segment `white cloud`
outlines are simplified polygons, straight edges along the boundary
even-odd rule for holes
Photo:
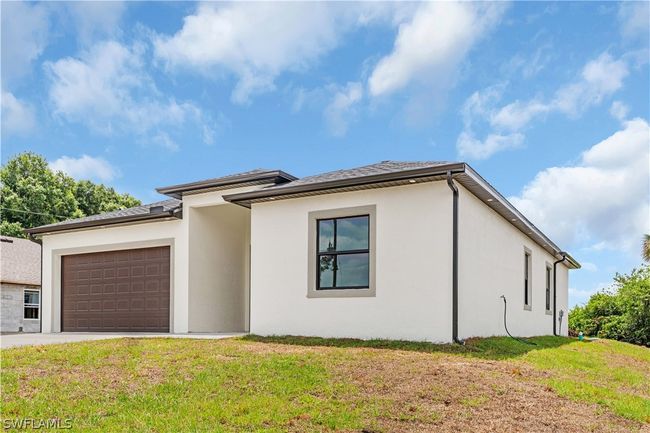
[[[650,231],[650,194],[648,182],[650,175],[650,128],[646,120],[637,118],[624,123],[623,128],[583,153],[578,164],[572,166],[552,167],[539,172],[518,196],[510,198],[511,202],[552,238],[565,245],[586,246],[636,252],[640,236]]]
[[[402,24],[397,35],[392,53],[381,59],[370,76],[369,83],[370,93],[374,96],[389,94],[405,87],[414,81],[434,85],[448,85],[451,80],[458,65],[475,43],[490,30],[499,20],[506,8],[504,3],[472,3],[428,2],[422,4],[409,22]]]
[[[152,137],[152,142],[157,145],[170,151],[178,151],[179,147],[177,143],[165,132],[161,132]]]
[[[27,133],[33,129],[36,123],[33,109],[29,104],[19,100],[11,92],[2,91],[1,105],[2,117],[2,135]]]
[[[479,160],[488,158],[499,151],[521,147],[524,137],[522,134],[516,133],[504,135],[494,134],[490,134],[482,141],[477,139],[468,132],[462,132],[457,141],[457,148],[461,156]]]
[[[87,44],[98,37],[112,36],[120,31],[119,25],[124,12],[126,9],[126,4],[121,1],[80,1],[65,3],[65,6],[73,18],[76,29],[76,36],[79,42]]]
[[[356,112],[355,107],[361,100],[363,96],[363,86],[357,82],[350,82],[344,87],[336,91],[331,101],[325,109],[324,114],[326,120],[330,131],[334,136],[342,136],[346,134],[350,122],[353,118]]]
[[[24,75],[30,71],[32,62],[40,56],[48,42],[49,14],[46,4],[34,4],[20,1],[12,2],[2,1],[0,5],[1,11],[1,25],[2,77],[5,88],[8,82]]]
[[[547,113],[551,110],[551,106],[535,100],[526,102],[516,101],[505,106],[490,116],[490,121],[491,125],[508,130],[514,131],[519,130],[526,126],[532,119],[541,114]]]
[[[557,90],[552,100],[546,102],[536,99],[524,102],[516,101],[501,108],[490,116],[490,123],[494,127],[512,130],[519,130],[525,127],[535,118],[541,115],[552,112],[560,112],[567,115],[575,116],[590,107],[599,104],[604,98],[613,94],[623,86],[623,80],[628,74],[627,64],[621,59],[615,60],[607,53],[603,53],[597,58],[587,63],[583,68],[580,79]]]
[[[465,102],[462,109],[464,128],[457,141],[457,149],[462,156],[484,159],[500,151],[519,147],[525,138],[522,132],[534,119],[553,113],[559,113],[569,116],[577,116],[590,107],[597,105],[623,87],[623,82],[628,73],[627,63],[622,59],[615,60],[607,53],[603,53],[597,58],[586,63],[578,79],[559,88],[550,99],[546,100],[540,96],[526,101],[517,100],[500,107],[496,105],[500,101],[505,86],[501,84],[473,93]],[[474,128],[477,123],[487,123],[491,129],[484,141],[474,138]]]
[[[76,179],[90,179],[104,181],[110,181],[119,175],[119,171],[103,158],[99,157],[92,157],[85,154],[78,158],[63,156],[49,164],[51,169],[55,171],[61,171]]]
[[[120,1],[92,1],[59,3],[16,1],[3,1],[0,6],[2,10],[1,36],[2,42],[2,75],[5,87],[17,79],[30,72],[32,63],[39,58],[51,40],[59,35],[49,29],[70,29],[77,41],[87,45],[99,37],[113,36],[121,31],[119,25],[127,4]]]
[[[625,38],[630,39],[638,38],[647,40],[650,29],[650,23],[649,19],[650,15],[650,4],[646,1],[629,1],[627,2],[621,2],[618,13],[618,18],[622,34]]]
[[[185,17],[183,27],[172,37],[159,35],[154,40],[156,55],[170,66],[191,68],[211,74],[217,69],[236,75],[238,82],[232,94],[232,100],[237,103],[247,103],[253,95],[273,90],[275,78],[284,71],[301,71],[336,46],[341,36],[349,27],[377,19],[370,6],[347,8],[343,5],[322,3],[255,3],[242,2],[228,4],[202,3],[195,13]]]
[[[82,123],[103,134],[124,133],[135,133],[140,135],[157,136],[161,129],[180,128],[188,123],[197,126],[201,131],[209,127],[202,111],[192,103],[177,101],[173,98],[163,96],[146,71],[144,57],[144,48],[139,45],[128,47],[114,41],[108,41],[96,45],[81,54],[79,58],[68,57],[54,62],[46,62],[44,66],[51,82],[49,97],[55,114],[69,121]],[[169,149],[174,148],[165,140],[154,140]],[[204,133],[205,138],[211,136]]]
[[[623,86],[623,80],[628,74],[628,67],[623,59],[615,60],[607,53],[603,53],[598,58],[587,63],[583,69],[581,79],[579,81],[559,89],[550,105],[551,108],[569,115],[576,115],[588,108],[601,102],[604,98],[613,94]]]
[[[629,111],[629,107],[621,101],[614,101],[611,106],[609,111],[612,116],[613,117],[621,122],[627,118]]]

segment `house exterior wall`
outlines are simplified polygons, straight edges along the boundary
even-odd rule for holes
[[[22,326],[22,332],[40,332],[40,319],[24,319],[24,290],[41,290],[38,286],[25,285],[21,284],[0,283],[0,330],[3,332],[18,332]]]
[[[42,330],[45,333],[61,331],[61,259],[63,255],[159,246],[170,246],[172,266],[171,271],[170,297],[172,305],[170,309],[170,331],[178,333],[188,331],[188,292],[187,223],[182,220],[169,220],[171,221],[153,222],[55,234],[43,236]]]
[[[42,332],[61,332],[61,259],[63,255],[159,246],[170,246],[171,258],[171,284],[170,333],[243,331],[247,329],[248,317],[248,246],[250,242],[249,211],[224,201],[222,195],[258,189],[262,186],[250,186],[186,196],[183,200],[183,219],[132,224],[49,234],[43,236],[43,251]],[[203,260],[207,267],[193,265],[193,277],[189,278],[191,260]],[[217,296],[213,291],[200,302],[201,295],[212,288],[226,291]],[[232,258],[224,252],[229,250],[234,253]],[[216,236],[221,242],[211,242]],[[213,286],[205,285],[212,279]]]
[[[557,298],[557,305],[558,319],[559,317],[560,311],[563,311],[563,316],[561,322],[557,328],[558,334],[568,336],[568,298],[569,276],[569,268],[560,264],[557,267],[557,285],[558,289]],[[548,334],[551,332],[545,332]]]
[[[499,297],[504,294],[507,299],[507,326],[512,335],[522,336],[547,335],[553,332],[553,315],[547,313],[545,307],[545,271],[547,264],[551,266],[556,259],[462,186],[458,184],[459,192],[459,337],[505,335],[503,319],[503,300]],[[561,332],[566,335],[568,284],[568,268],[561,264],[556,267],[558,291],[557,300],[557,310],[565,310]],[[532,301],[530,310],[524,309],[524,253],[527,248],[531,252]]]
[[[452,194],[445,181],[273,201],[253,205],[250,210],[225,202],[221,195],[253,190],[259,186],[188,195],[183,198],[183,219],[135,224],[43,235],[43,282],[41,315],[43,332],[60,332],[61,255],[165,245],[170,246],[172,260],[170,330],[175,333],[248,331],[263,335],[291,334],[330,337],[381,338],[450,342],[452,321]],[[502,293],[508,299],[508,326],[512,334],[523,336],[551,334],[553,317],[545,312],[545,265],[553,263],[554,258],[459,184],[459,337],[504,335]],[[358,207],[374,207],[374,238],[375,294],[364,297],[308,297],[309,275],[309,215],[316,212]],[[565,311],[560,332],[567,334],[568,267],[557,265],[557,309]],[[523,309],[523,256],[526,248],[532,253],[532,309]]]
[[[325,195],[254,204],[251,213],[251,333],[266,335],[288,334],[333,337],[380,338],[434,341],[449,341],[451,333],[451,282],[452,196],[445,182],[437,182]],[[308,298],[308,213],[313,212],[359,206],[376,206],[376,295],[371,297]]]
[[[248,209],[231,204],[222,205],[190,208],[188,218],[191,222],[189,236],[189,274],[190,280],[189,309],[189,332],[241,332],[247,330],[248,264],[250,213]]]

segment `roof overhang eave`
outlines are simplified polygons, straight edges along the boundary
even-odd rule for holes
[[[565,256],[570,268],[577,269],[582,267],[572,256],[565,252],[560,248],[538,228],[531,222],[502,195],[470,166],[466,164],[466,169],[464,173],[457,177],[458,182],[475,195],[482,201],[489,206],[516,227],[523,233],[530,237],[551,254],[558,260]],[[483,193],[475,191],[474,184],[478,186]],[[488,201],[484,194],[487,194],[492,200]]]
[[[38,236],[67,231],[87,229],[131,223],[148,222],[153,222],[159,220],[164,220],[183,219],[175,209],[173,210],[157,213],[132,216],[126,216],[95,220],[91,221],[85,221],[67,224],[62,224],[54,226],[44,226],[23,230],[31,237]]]
[[[235,188],[252,184],[280,184],[292,181],[297,179],[296,177],[280,170],[266,172],[252,175],[239,176],[224,180],[215,180],[201,181],[162,187],[156,188],[156,192],[178,199],[182,199],[183,194],[192,193],[197,193],[201,191],[217,188],[223,189],[227,188]]]
[[[303,184],[284,187],[263,189],[255,191],[225,195],[223,196],[224,200],[247,207],[249,207],[253,201],[265,201],[275,199],[280,199],[297,194],[314,193],[314,195],[320,193],[335,192],[339,189],[357,186],[359,187],[396,181],[444,175],[450,171],[453,173],[460,173],[464,171],[465,163],[455,163],[432,167],[373,175],[328,181],[310,184]]]
[[[299,195],[315,195],[347,190],[352,187],[357,187],[361,188],[365,186],[369,188],[373,185],[404,180],[441,176],[451,173],[458,182],[475,195],[487,205],[491,203],[499,203],[497,207],[491,206],[494,210],[559,260],[565,256],[569,267],[575,269],[580,269],[580,265],[572,256],[564,252],[522,214],[502,195],[484,179],[471,167],[465,163],[455,163],[433,167],[376,175],[330,181],[313,184],[307,184],[277,188],[271,188],[222,196],[226,201],[249,208],[254,203],[293,198]],[[470,186],[470,180],[480,188],[480,192]]]

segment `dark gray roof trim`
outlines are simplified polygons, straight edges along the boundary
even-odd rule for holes
[[[464,163],[433,162],[419,163],[397,163],[389,161],[385,161],[381,163],[363,167],[357,169],[343,170],[305,178],[292,182],[259,190],[222,196],[225,200],[248,207],[253,203],[273,200],[279,198],[292,198],[298,194],[302,196],[323,194],[327,192],[338,192],[342,189],[354,186],[374,185],[379,184],[400,182],[407,183],[411,180],[446,174],[447,171],[460,172],[464,170]]]
[[[276,170],[256,169],[251,171],[210,179],[194,182],[163,187],[156,188],[156,191],[162,194],[179,199],[185,194],[192,194],[217,190],[242,186],[268,184],[268,183],[281,184],[296,180],[297,178],[280,170]]]
[[[158,202],[115,211],[80,218],[37,227],[25,230],[26,234],[35,235],[63,231],[95,227],[160,219],[165,219],[174,218],[178,219],[182,218],[182,208],[181,201],[176,199],[170,199]]]
[[[450,171],[456,181],[522,232],[559,260],[564,253],[571,268],[580,268],[580,264],[569,255],[564,252],[522,214],[492,186],[467,164],[460,162],[406,162],[384,161],[380,163],[346,170],[340,170],[299,179],[279,170],[264,170],[260,169],[229,176],[156,189],[161,193],[180,198],[185,194],[190,194],[247,185],[276,184],[265,188],[248,192],[224,195],[224,200],[249,208],[255,203],[326,194],[388,187],[443,180]],[[174,198],[164,201],[38,227],[25,230],[30,235],[160,219],[182,218],[182,202]]]
[[[468,165],[464,163],[435,162],[421,163],[395,163],[388,160],[381,163],[356,169],[338,171],[302,179],[298,181],[254,191],[222,196],[227,201],[248,207],[255,203],[333,193],[370,189],[441,180],[450,172],[457,181],[486,204],[559,260],[565,253],[570,267],[578,269],[581,265],[568,254],[564,252],[522,214],[503,196]],[[362,174],[376,172],[378,168],[382,172],[371,174]]]
[[[458,181],[462,185],[495,211],[506,219],[523,233],[528,236],[556,258],[561,259],[563,254],[566,255],[566,259],[572,268],[578,269],[582,266],[570,255],[562,250],[531,222],[518,210],[501,194],[471,167],[465,163],[465,171],[455,176]]]

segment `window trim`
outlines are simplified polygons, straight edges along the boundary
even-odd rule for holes
[[[40,301],[41,291],[36,289],[32,289],[25,288],[23,291],[23,320],[28,320],[39,321],[41,316],[40,315]],[[25,303],[25,296],[26,292],[33,292],[38,294],[39,298],[39,302],[35,304],[29,303]],[[25,308],[35,308],[37,312],[37,318],[31,318],[25,317]]]
[[[339,255],[368,254],[368,259],[370,262],[370,214],[365,214],[340,217],[318,218],[316,220],[316,254],[318,258],[316,261],[316,285],[315,290],[321,291],[324,290],[344,290],[353,289],[357,290],[362,289],[369,289],[368,285],[356,286],[336,286],[336,272],[333,273],[333,286],[329,287],[321,287],[320,268],[320,258],[323,256],[333,256],[336,260]],[[336,251],[337,233],[337,220],[340,220],[354,218],[360,218],[362,217],[366,217],[368,221],[368,248],[360,249]],[[333,235],[335,246],[335,250],[332,252],[328,251],[324,252],[320,252],[320,228],[319,223],[322,221],[333,221]],[[370,269],[368,269],[368,273],[370,273]],[[370,278],[368,278],[369,283]]]
[[[376,236],[376,205],[371,205],[351,207],[316,211],[308,212],[308,267],[307,298],[367,297],[376,297],[375,274]],[[318,220],[324,220],[359,216],[368,216],[368,226],[369,234],[368,239],[369,271],[368,286],[358,287],[332,288],[318,289],[319,268],[318,233]],[[366,252],[365,248],[362,252]]]
[[[548,302],[547,304],[545,298],[545,313],[548,315],[552,315],[552,308],[553,290],[554,290],[552,282],[553,278],[553,271],[552,266],[548,261],[545,264],[546,271],[545,276],[546,279],[545,284],[546,284],[545,291],[545,297],[548,293]]]
[[[524,310],[532,311],[532,297],[533,293],[532,288],[532,251],[528,248],[524,247],[524,258],[525,258],[523,271],[524,275],[524,295],[523,304]]]

